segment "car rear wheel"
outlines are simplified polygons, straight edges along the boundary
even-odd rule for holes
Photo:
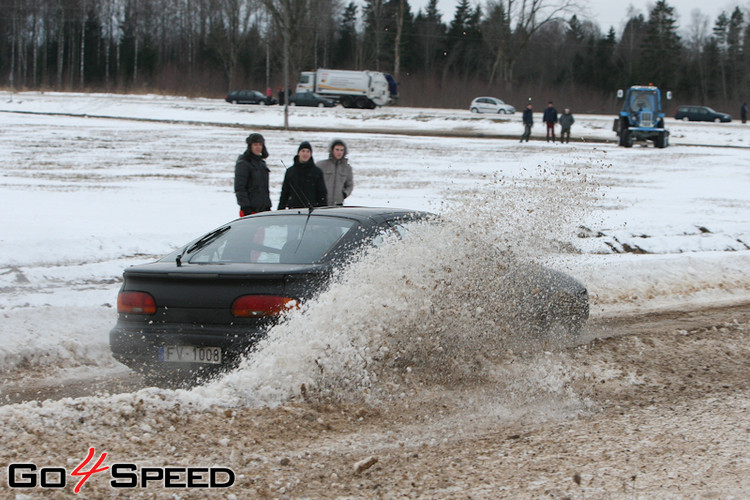
[[[504,114],[502,115],[506,114],[506,110],[504,109],[499,109],[498,112],[498,114]]]
[[[477,113],[480,111],[475,107],[473,107],[470,109],[471,113]]]

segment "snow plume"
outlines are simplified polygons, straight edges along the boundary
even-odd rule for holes
[[[578,158],[558,165],[542,163],[534,169],[523,169],[521,175],[509,177],[498,171],[481,179],[478,186],[450,193],[446,196],[448,204],[443,211],[478,237],[490,242],[505,251],[534,260],[544,259],[559,252],[572,252],[576,246],[573,241],[579,232],[582,222],[593,213],[598,198],[606,194],[604,188],[595,181],[598,173],[612,166],[606,163],[606,158]]]
[[[449,386],[490,381],[498,365],[513,361],[519,352],[539,351],[542,342],[534,324],[529,323],[528,294],[537,293],[524,279],[528,271],[536,269],[535,258],[555,245],[548,241],[549,228],[563,228],[560,218],[571,210],[556,205],[572,197],[569,183],[559,182],[554,190],[531,185],[525,189],[507,190],[500,196],[463,206],[464,210],[446,214],[444,222],[412,224],[406,239],[390,238],[380,247],[361,256],[324,292],[272,330],[258,348],[238,369],[200,391],[240,404],[274,405],[295,398],[347,401],[375,401],[403,395],[412,388],[433,384]],[[523,213],[529,214],[530,223],[524,223]],[[584,204],[573,204],[576,211]]]

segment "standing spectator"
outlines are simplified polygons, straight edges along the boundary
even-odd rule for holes
[[[554,127],[558,120],[558,115],[557,111],[554,106],[552,101],[548,101],[548,105],[543,114],[543,120],[546,125],[546,134],[547,142],[549,142],[551,136],[553,144],[555,141],[555,136]]]
[[[524,131],[519,142],[523,142],[525,138],[527,143],[530,136],[531,130],[533,123],[533,108],[531,102],[529,102],[523,112],[522,119],[524,126]]]
[[[561,135],[560,142],[562,143],[567,142],[568,144],[570,140],[571,126],[575,121],[573,116],[569,108],[565,108],[564,113],[559,116],[559,121],[561,128]]]
[[[285,103],[285,93],[283,87],[279,86],[278,89],[278,103],[283,106]]]
[[[235,168],[234,189],[241,217],[254,213],[272,210],[269,192],[269,170],[264,159],[269,156],[265,144],[264,137],[258,133],[253,133],[246,138],[247,150],[237,158]]]
[[[295,208],[311,208],[315,206],[327,206],[327,193],[323,173],[320,168],[315,165],[312,155],[312,147],[308,141],[303,141],[300,145],[292,166],[287,169],[284,177],[278,209]]]
[[[329,146],[329,158],[321,162],[317,165],[323,172],[327,193],[329,205],[343,205],[344,200],[350,195],[353,189],[353,171],[348,161],[347,155],[348,151],[344,142],[339,139],[334,139]]]
[[[741,105],[740,115],[742,123],[745,124],[747,121],[747,103],[743,101],[742,107]]]

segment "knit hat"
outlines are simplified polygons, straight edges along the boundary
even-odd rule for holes
[[[258,133],[252,133],[246,138],[246,142],[249,148],[253,143],[259,143],[263,145],[262,150],[261,157],[265,159],[269,156],[267,149],[266,149],[264,137]]]
[[[300,143],[298,150],[298,154],[301,149],[308,149],[312,154],[312,148],[311,144],[307,141],[304,141]]]

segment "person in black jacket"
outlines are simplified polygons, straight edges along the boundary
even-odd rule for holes
[[[529,102],[526,108],[523,112],[522,119],[524,126],[524,131],[519,142],[523,142],[525,139],[527,143],[531,134],[531,130],[533,123],[533,108],[531,103]]]
[[[282,210],[288,208],[309,208],[327,205],[327,192],[322,170],[315,165],[312,155],[312,147],[308,141],[303,141],[299,147],[292,166],[286,170],[281,192],[278,209]]]
[[[545,110],[543,116],[543,120],[546,125],[546,134],[547,142],[549,142],[551,137],[553,144],[555,141],[555,134],[554,127],[558,120],[558,113],[554,106],[552,101],[549,101],[548,106]]]
[[[257,212],[270,211],[272,206],[269,191],[269,170],[265,161],[268,155],[263,136],[257,133],[252,133],[245,139],[248,146],[246,151],[238,157],[235,167],[234,188],[237,202],[240,207],[240,216],[243,217]]]

